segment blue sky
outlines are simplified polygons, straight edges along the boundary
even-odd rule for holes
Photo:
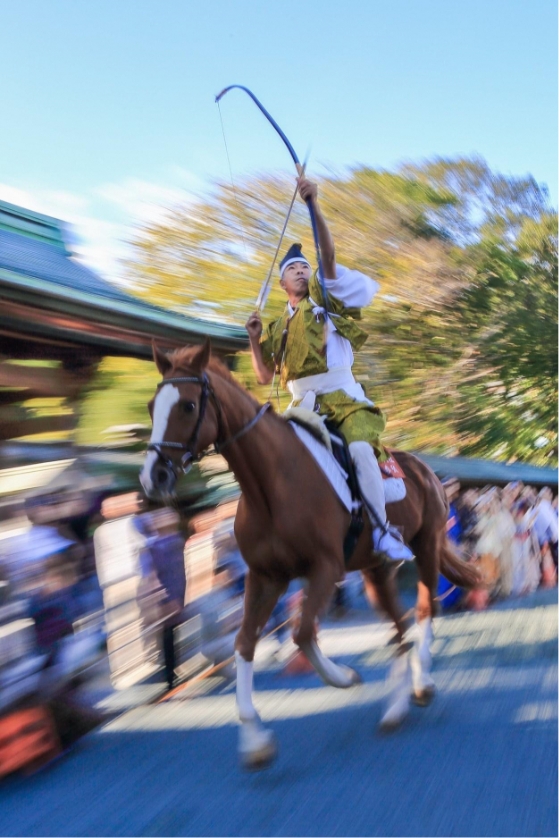
[[[201,193],[217,178],[230,178],[214,94],[229,84],[240,83],[252,89],[284,129],[302,158],[311,145],[310,174],[330,165],[338,170],[356,163],[389,168],[404,160],[478,153],[503,174],[530,174],[549,187],[552,204],[557,205],[557,12],[555,0],[351,0],[197,0],[22,0],[2,3],[0,18],[0,114],[0,197],[73,221],[83,258],[110,278],[118,275],[118,261],[133,225],[158,216],[159,206],[173,204],[185,193]],[[291,161],[279,138],[245,95],[235,90],[221,102],[235,181],[249,172],[290,171]]]

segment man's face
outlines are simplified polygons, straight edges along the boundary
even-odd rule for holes
[[[305,262],[294,262],[287,266],[283,273],[280,283],[281,286],[286,292],[289,297],[296,296],[301,298],[306,296],[311,273],[310,267]]]

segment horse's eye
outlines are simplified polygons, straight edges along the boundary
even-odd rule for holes
[[[181,410],[185,413],[191,413],[195,410],[196,406],[194,402],[188,401],[184,402],[181,402]]]

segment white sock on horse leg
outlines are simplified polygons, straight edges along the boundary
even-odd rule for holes
[[[359,484],[365,500],[372,507],[381,523],[386,523],[385,499],[382,475],[373,449],[369,443],[362,441],[349,442],[349,450],[356,469]],[[374,527],[379,523],[370,516]]]
[[[235,655],[237,670],[237,704],[240,722],[239,733],[239,751],[244,767],[260,768],[270,763],[275,757],[277,749],[273,732],[264,727],[252,703],[253,669],[253,661],[247,661],[235,650]]]
[[[332,686],[339,688],[347,688],[359,682],[360,678],[354,670],[349,667],[342,665],[338,665],[324,655],[314,639],[310,644],[303,646],[302,650],[323,680]]]
[[[408,714],[410,705],[411,675],[409,660],[407,653],[396,656],[391,665],[388,678],[388,686],[389,690],[386,709],[381,719],[381,727],[390,728],[399,724]]]
[[[416,693],[420,693],[427,688],[431,688],[435,685],[430,673],[432,660],[430,648],[433,639],[432,622],[430,617],[427,617],[414,625],[413,630],[413,647],[411,652],[410,661],[413,680],[413,686]]]
[[[254,720],[258,715],[254,707],[252,700],[253,678],[253,662],[245,660],[238,651],[235,651],[235,655],[237,674],[236,695],[236,699],[239,717],[242,722]]]

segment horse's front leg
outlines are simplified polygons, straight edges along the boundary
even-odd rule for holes
[[[300,624],[294,635],[294,641],[304,653],[324,682],[338,688],[347,688],[362,681],[359,674],[349,667],[336,664],[324,655],[318,645],[316,634],[316,619],[327,606],[332,597],[335,585],[338,580],[339,575],[334,568],[329,566],[327,557],[322,564],[319,558],[316,562],[317,569],[309,576],[307,589],[303,603]]]
[[[270,764],[276,756],[277,748],[273,731],[264,728],[252,701],[253,683],[253,663],[255,647],[262,632],[285,585],[269,580],[249,570],[246,578],[243,621],[235,642],[235,654],[237,674],[236,697],[240,723],[239,742],[239,751],[242,764],[247,768],[263,768]]]

